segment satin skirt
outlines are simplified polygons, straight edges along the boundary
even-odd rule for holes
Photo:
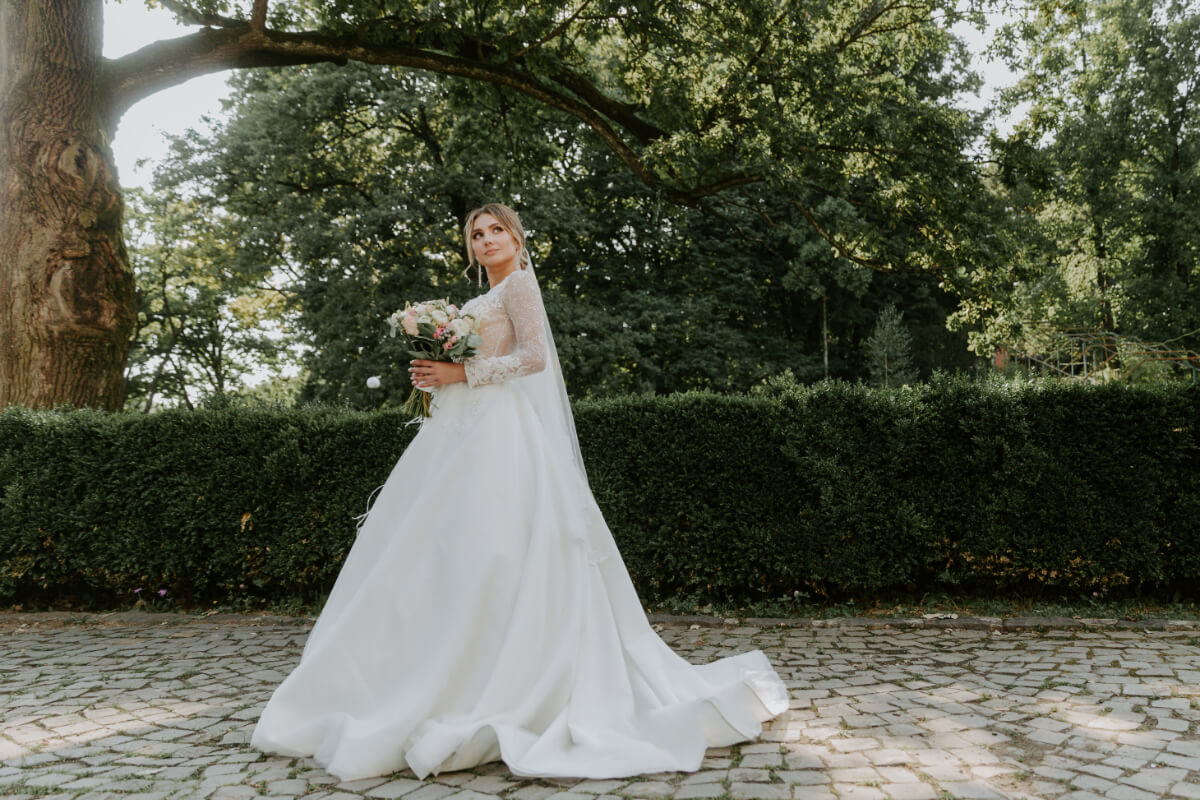
[[[789,707],[787,691],[765,656],[756,650],[703,665],[692,665],[672,651],[651,629],[608,528],[570,454],[556,451],[522,392],[505,383],[473,388],[458,383],[438,390],[433,418],[424,423],[378,494],[294,671],[274,692],[253,732],[252,745],[266,752],[312,757],[332,774],[346,781],[411,769],[419,778],[502,759],[515,776],[611,778],[663,771],[698,770],[706,749],[755,738],[764,722]]]

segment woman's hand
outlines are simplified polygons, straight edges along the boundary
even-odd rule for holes
[[[409,369],[411,382],[416,387],[426,391],[437,386],[466,381],[465,367],[461,363],[444,362],[424,360],[412,360]]]

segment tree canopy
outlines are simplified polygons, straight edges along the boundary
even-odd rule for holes
[[[127,345],[135,345],[127,385],[142,407],[169,384],[227,392],[250,361],[283,357],[282,336],[304,342],[305,396],[371,404],[362,386],[386,307],[428,292],[463,295],[456,222],[470,205],[505,198],[524,211],[562,338],[567,379],[582,393],[745,387],[785,369],[803,377],[864,375],[863,345],[880,310],[890,302],[903,309],[921,368],[947,363],[965,334],[982,356],[1001,346],[1035,349],[1044,330],[1084,328],[1199,349],[1196,80],[1200,12],[1183,0],[1048,0],[1020,9],[995,44],[1023,77],[1004,97],[1001,110],[1030,107],[1011,135],[1001,136],[959,99],[980,84],[953,26],[980,20],[988,1],[787,0],[529,3],[383,0],[158,0],[197,31],[109,61],[98,53],[102,0],[37,4],[0,0],[0,249],[8,258],[0,292],[14,301],[0,308],[0,403],[119,405]],[[123,111],[142,97],[201,73],[235,69],[231,119],[211,135],[186,138],[152,194],[137,200],[135,262],[131,264],[122,236],[123,203],[107,143]],[[957,338],[940,331],[955,296]]]
[[[881,273],[840,257],[786,199],[755,185],[695,206],[681,206],[637,179],[600,139],[571,118],[510,91],[410,71],[364,65],[255,72],[237,77],[229,118],[209,135],[193,134],[176,142],[177,155],[158,173],[156,194],[186,193],[208,208],[224,269],[247,283],[268,281],[286,297],[311,345],[305,360],[309,397],[370,405],[379,399],[363,387],[366,376],[391,372],[391,388],[403,398],[402,372],[381,340],[384,316],[407,300],[449,295],[458,300],[479,290],[460,274],[464,251],[458,224],[467,208],[498,197],[519,205],[528,228],[572,394],[699,389],[742,390],[786,369],[811,379],[825,374],[819,355],[824,339],[832,338],[832,375],[866,374],[860,351],[879,303],[900,298],[923,327],[919,337],[925,369],[966,355],[962,340],[943,329],[953,301],[932,275],[916,272]]]
[[[965,316],[984,322],[976,337],[981,350],[1003,344],[1037,352],[1057,330],[1104,331],[1148,343],[1173,343],[1176,348],[1200,351],[1200,10],[1194,4],[1173,0],[1106,0],[1102,2],[1043,3],[1036,6],[1002,32],[998,42],[1023,77],[1002,99],[1006,109],[1025,103],[1029,109],[1010,136],[993,138],[996,191],[1016,216],[1016,225],[1027,233],[1017,257],[1003,273],[1012,283],[999,282],[990,307],[967,306]]]
[[[52,7],[4,0],[0,8],[13,77],[0,83],[0,114],[10,135],[0,137],[0,174],[15,212],[0,233],[0,249],[22,250],[8,287],[27,299],[16,305],[28,311],[0,317],[0,332],[15,344],[3,367],[0,402],[111,402],[119,395],[111,376],[125,358],[121,343],[133,319],[128,264],[119,245],[120,195],[111,178],[107,140],[124,110],[144,96],[208,71],[354,62],[416,70],[492,87],[496,103],[552,113],[557,145],[568,150],[584,131],[658,202],[699,209],[734,220],[756,217],[772,230],[802,219],[808,233],[788,237],[817,261],[825,253],[871,269],[937,271],[956,284],[1001,256],[996,245],[969,235],[989,218],[992,204],[964,147],[981,132],[978,119],[954,105],[954,95],[976,84],[950,26],[975,10],[952,0],[893,2],[754,0],[625,2],[584,0],[563,4],[448,0],[444,2],[160,0],[199,31],[108,61],[98,55],[99,0],[67,0]],[[66,333],[45,348],[41,307],[62,308],[37,285],[47,270],[78,296],[58,328]],[[68,264],[51,244],[55,236],[82,236],[96,241]],[[23,225],[51,206],[62,210],[42,236],[29,236]],[[46,162],[37,150],[63,140],[83,155]],[[51,163],[52,199],[30,193],[46,163]],[[74,355],[81,354],[89,374],[72,382],[63,378]],[[56,133],[53,108],[70,108],[66,130]],[[24,47],[24,31],[45,35],[48,46]],[[76,185],[104,184],[106,192],[80,198]],[[50,99],[44,86],[71,87]]]

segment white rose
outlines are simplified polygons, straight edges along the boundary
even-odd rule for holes
[[[470,320],[463,318],[457,318],[450,323],[449,327],[455,336],[460,337],[467,335],[470,331],[471,325]]]
[[[434,310],[431,314],[432,320],[438,327],[443,326],[448,322],[450,318],[448,314],[441,310]]]
[[[366,379],[366,384],[368,388],[373,390],[381,388],[381,380],[379,376],[371,376]]]

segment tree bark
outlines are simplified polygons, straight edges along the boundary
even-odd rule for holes
[[[134,322],[134,285],[122,236],[122,202],[108,139],[101,86],[102,0],[0,0],[0,193],[0,325],[0,407],[17,404],[40,408],[66,403],[81,407],[119,408],[123,398],[123,371],[129,334]]]

